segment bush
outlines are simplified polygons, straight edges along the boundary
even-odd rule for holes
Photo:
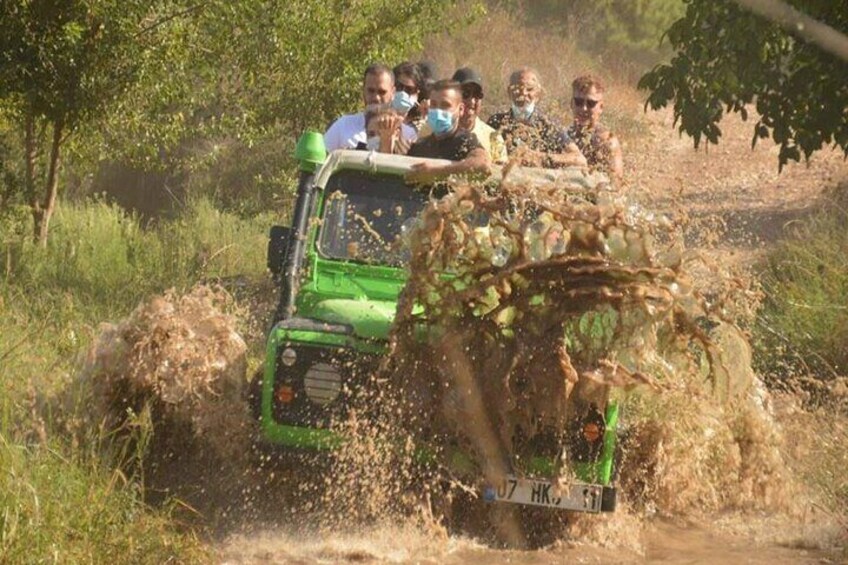
[[[833,200],[828,208],[793,226],[790,237],[781,243],[769,257],[762,275],[762,282],[766,295],[758,326],[757,344],[761,351],[762,364],[767,372],[785,372],[786,368],[824,378],[848,374],[848,231],[845,227],[848,216],[848,208]]]

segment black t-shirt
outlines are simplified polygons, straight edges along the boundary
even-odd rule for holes
[[[407,155],[414,157],[445,159],[455,161],[463,160],[474,150],[483,147],[474,133],[463,130],[458,130],[452,135],[440,138],[432,134],[413,143]]]
[[[491,116],[488,121],[488,125],[501,133],[509,154],[513,154],[519,146],[528,145],[532,150],[548,153],[563,153],[567,144],[571,142],[564,128],[537,110],[531,116],[527,123],[517,121],[510,111],[498,113]]]

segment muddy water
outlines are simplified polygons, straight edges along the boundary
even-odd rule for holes
[[[415,529],[395,526],[337,533],[333,535],[293,535],[288,531],[264,532],[230,538],[219,555],[221,563],[412,563],[435,564],[516,564],[525,565],[559,563],[635,563],[658,562],[687,564],[700,563],[738,563],[761,564],[790,563],[842,563],[838,553],[817,548],[814,543],[790,536],[784,540],[760,540],[749,531],[759,527],[767,529],[767,524],[746,519],[747,533],[741,535],[723,531],[710,524],[678,524],[665,520],[656,520],[640,526],[637,547],[627,537],[630,532],[624,530],[620,546],[613,544],[606,546],[580,541],[560,542],[549,547],[533,551],[494,549],[471,539],[458,536],[446,537]]]
[[[376,400],[389,402],[393,416],[374,425],[368,418],[338,423],[358,438],[331,464],[316,467],[268,460],[250,449],[250,426],[237,384],[243,382],[245,346],[234,333],[227,298],[201,288],[185,297],[169,295],[142,306],[125,322],[106,328],[90,359],[87,375],[98,384],[103,407],[125,431],[138,424],[126,414],[147,414],[154,428],[144,466],[149,492],[180,497],[193,509],[185,518],[212,532],[224,563],[420,562],[424,563],[677,562],[818,562],[843,558],[847,532],[843,516],[801,477],[816,449],[798,450],[811,423],[796,410],[779,410],[750,369],[750,351],[733,317],[749,305],[735,281],[719,278],[708,297],[696,290],[697,262],[681,246],[675,224],[622,204],[614,193],[565,198],[562,191],[516,179],[493,192],[467,186],[429,207],[412,239],[412,280],[402,300],[390,358],[375,376],[388,381],[400,373],[413,385]],[[424,433],[458,442],[475,456],[484,476],[503,471],[491,463],[520,451],[515,430],[566,425],[581,405],[614,394],[622,395],[627,405],[620,485],[622,504],[613,516],[531,516],[556,538],[535,550],[502,549],[503,538],[489,528],[458,528],[443,506],[424,496],[408,457],[383,450],[386,440],[418,442]],[[414,335],[413,303],[425,305],[424,316],[445,331],[424,343]],[[470,398],[421,394],[434,381],[438,390],[477,388]],[[819,433],[814,441],[845,441],[844,428]],[[451,271],[462,284],[450,284],[432,273]],[[458,479],[451,487],[461,493],[479,485]]]

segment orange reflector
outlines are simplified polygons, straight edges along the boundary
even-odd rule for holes
[[[294,392],[291,386],[282,385],[277,391],[276,395],[277,399],[280,403],[287,404],[291,402],[294,398]]]
[[[587,441],[592,443],[598,441],[601,435],[600,427],[597,423],[589,422],[585,423],[582,430],[583,436]]]

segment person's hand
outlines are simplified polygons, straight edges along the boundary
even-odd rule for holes
[[[392,113],[393,114],[386,114],[382,115],[377,118],[376,129],[381,138],[385,136],[389,138],[399,132],[403,119],[400,115]]]
[[[411,166],[412,170],[405,174],[405,179],[409,184],[426,184],[435,181],[440,175],[439,173],[442,167],[426,161],[422,161]]]

